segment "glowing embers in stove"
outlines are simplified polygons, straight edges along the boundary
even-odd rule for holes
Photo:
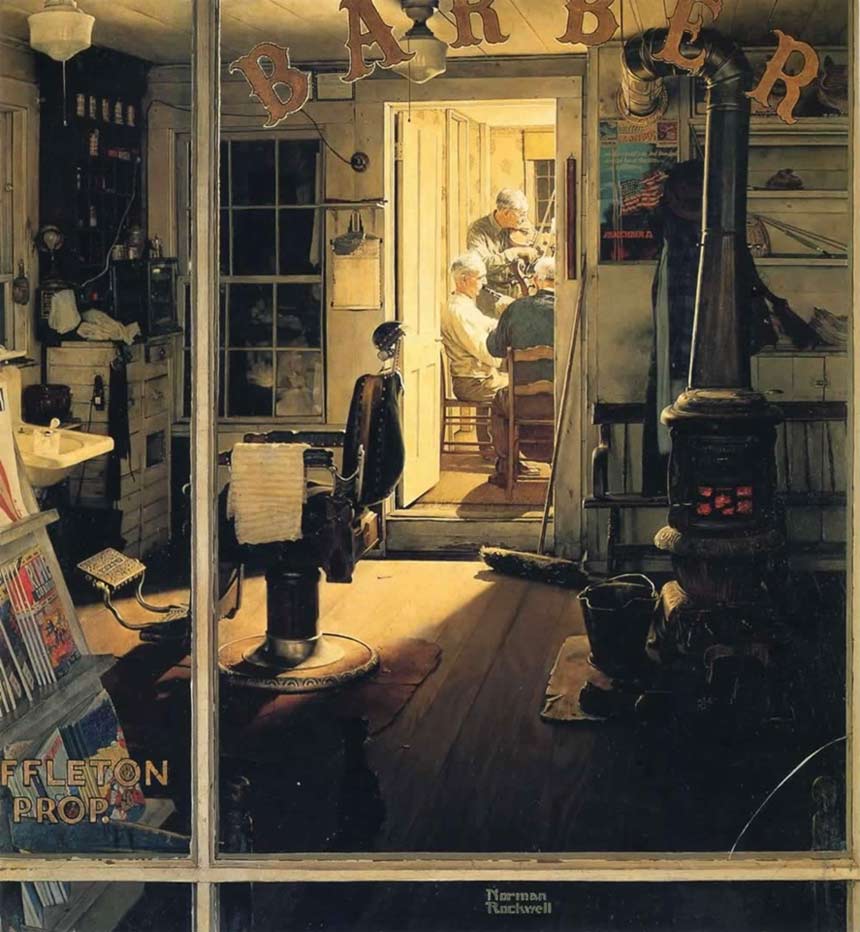
[[[736,517],[747,518],[753,515],[754,511],[753,485],[725,486],[702,485],[697,487],[696,515],[703,518]]]

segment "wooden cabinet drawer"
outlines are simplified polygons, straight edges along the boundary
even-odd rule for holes
[[[141,493],[142,497],[141,502],[142,506],[150,505],[163,499],[169,502],[169,491],[165,482],[157,483],[144,484]]]
[[[847,355],[834,355],[825,357],[825,370],[826,380],[825,395],[827,401],[844,401],[848,399],[850,382],[849,375],[849,361]]]
[[[105,475],[95,476],[86,473],[81,486],[81,500],[105,502]],[[134,476],[130,475],[121,476],[121,494],[122,500],[141,491],[142,487],[141,478],[138,471]],[[73,504],[77,496],[79,477],[70,479],[69,493]]]
[[[132,531],[140,526],[141,522],[141,497],[139,492],[122,499],[119,503],[119,507],[123,514],[121,526],[121,533],[127,537]]]
[[[157,378],[149,379],[143,383],[143,414],[146,419],[166,413],[168,409],[169,399],[169,388],[167,374]]]
[[[139,557],[142,558],[146,556],[158,547],[165,545],[169,539],[169,531],[166,527],[157,529],[142,537],[139,547]]]
[[[109,389],[110,379],[110,363],[91,365],[85,355],[80,354],[74,363],[48,363],[48,377],[52,383],[69,384],[82,384],[90,386],[87,397],[91,396],[91,387],[96,376],[101,377],[104,383],[105,389]],[[134,362],[127,365],[127,379],[129,383],[142,381],[147,377],[156,377],[167,373],[166,364],[160,364],[151,371],[144,362]]]
[[[824,401],[825,379],[825,365],[823,357],[814,355],[803,356],[799,355],[761,354],[753,360],[752,372],[754,388],[768,395],[769,400],[776,402],[785,401]]]
[[[168,498],[162,498],[150,504],[143,506],[141,510],[141,520],[145,527],[160,527],[169,525],[169,519]]]
[[[67,343],[61,347],[48,347],[48,366],[80,366],[108,368],[116,355],[116,349],[113,343],[88,342]],[[138,343],[126,348],[126,354],[131,363],[139,363],[144,361],[144,346]]]

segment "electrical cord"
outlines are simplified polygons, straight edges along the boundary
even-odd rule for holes
[[[336,157],[346,164],[352,166],[351,159],[345,157],[335,149],[328,141],[323,133],[321,128],[318,123],[310,113],[303,109],[300,111],[314,126],[322,142]]]
[[[114,239],[107,251],[105,259],[105,263],[101,271],[83,283],[80,287],[82,289],[100,278],[108,272],[110,265],[110,258],[114,247],[118,242],[131,208],[136,198],[137,190],[137,164],[132,174],[132,192],[127,205],[119,222]]]
[[[302,108],[299,112],[312,123],[321,140],[325,146],[333,155],[344,163],[351,166],[351,159],[345,156],[333,147],[326,137],[322,129],[319,124],[312,115]],[[190,113],[192,108],[170,103],[161,99],[152,99],[148,104],[146,110],[146,117],[148,121],[150,111],[153,105],[159,104],[173,110]],[[236,112],[222,111],[220,115],[240,118],[243,117],[248,117],[248,113],[240,113]]]

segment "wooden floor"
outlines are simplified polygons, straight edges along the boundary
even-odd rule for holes
[[[435,486],[418,499],[418,503],[423,505],[438,504],[462,505],[465,509],[476,506],[505,506],[510,504],[542,509],[546,495],[550,466],[544,463],[530,463],[532,467],[538,470],[540,477],[515,483],[511,500],[507,499],[506,490],[487,481],[495,470],[493,464],[477,454],[442,454],[440,480]]]
[[[252,783],[256,851],[430,851],[434,852],[727,851],[753,811],[782,777],[817,745],[837,735],[839,715],[820,721],[813,732],[785,730],[738,737],[729,730],[708,735],[691,727],[612,723],[546,724],[538,717],[548,675],[562,640],[585,629],[574,592],[497,576],[476,562],[364,561],[358,565],[354,584],[321,586],[322,629],[356,635],[376,645],[407,636],[436,641],[443,659],[389,728],[368,741],[361,722],[332,721],[322,705],[288,729],[268,760],[244,763],[232,748],[223,772],[246,771]],[[824,754],[780,792],[746,837],[744,850],[809,849],[812,810],[811,781],[821,773],[840,775],[839,748]],[[221,642],[264,630],[264,581],[249,579],[241,614],[220,626]],[[91,645],[111,650],[132,643],[100,608],[82,612]],[[809,634],[839,650],[840,622],[837,617],[828,633],[814,619]],[[839,698],[841,673],[830,668],[825,685]]]
[[[308,807],[328,812],[328,831],[316,844],[354,850],[494,852],[544,851],[728,850],[749,816],[777,782],[816,745],[817,738],[781,733],[736,737],[626,724],[545,724],[539,717],[545,685],[559,646],[568,635],[585,631],[575,593],[491,574],[479,562],[361,562],[353,586],[322,586],[323,629],[355,634],[377,645],[406,635],[434,640],[443,649],[442,661],[387,731],[366,742],[341,734],[321,719],[296,732],[285,765],[301,787],[291,787],[284,824],[293,826],[277,842],[286,850],[303,850],[299,840],[312,841],[313,830],[297,830]],[[812,767],[769,806],[746,840],[758,850],[810,847],[811,781],[820,772]],[[222,625],[222,637],[232,637],[262,626],[262,588],[253,580],[242,616]],[[352,819],[348,845],[333,822]],[[838,750],[818,763],[838,769]],[[316,774],[329,785],[328,793],[313,787]]]

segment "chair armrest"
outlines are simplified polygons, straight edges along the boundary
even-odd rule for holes
[[[244,436],[244,443],[297,443],[306,444],[311,447],[320,448],[340,448],[344,446],[345,440],[345,430],[329,431],[306,431],[275,430],[263,433],[249,433]]]

